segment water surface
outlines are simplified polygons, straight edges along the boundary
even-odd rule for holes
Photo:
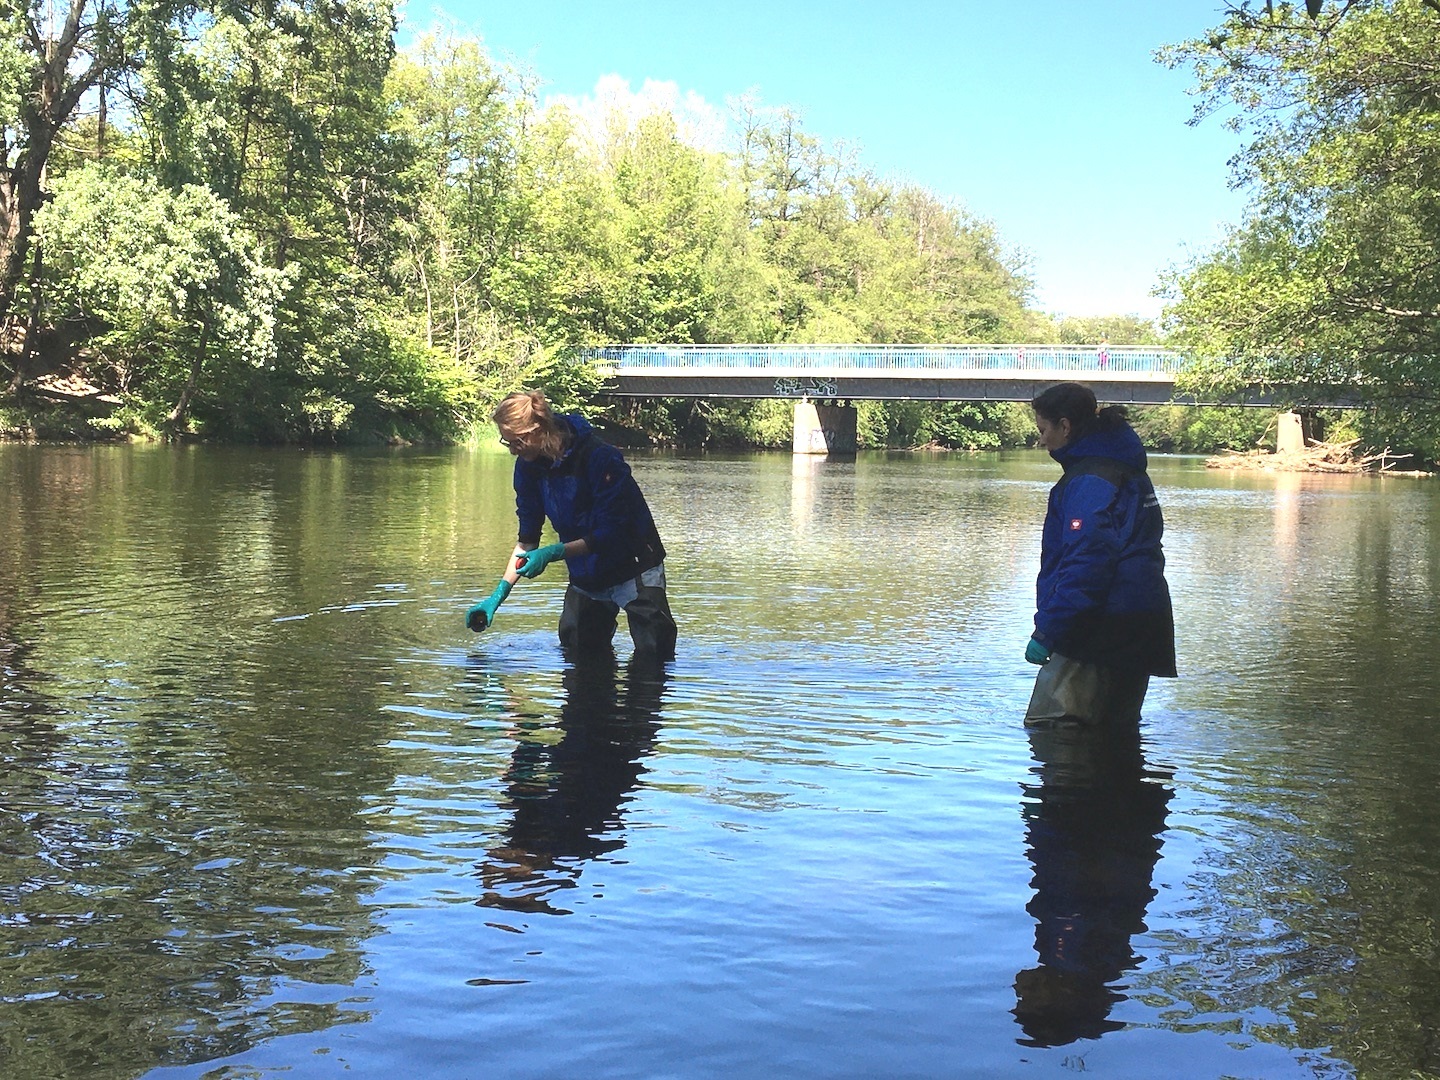
[[[1158,459],[1151,467],[1165,507],[1182,679],[1154,683],[1137,743],[1025,731],[1020,723],[1034,670],[1024,663],[1043,501],[1057,469],[1044,455],[863,455],[848,463],[767,455],[633,457],[665,539],[681,651],[663,670],[632,664],[623,625],[613,661],[568,663],[554,642],[564,568],[519,586],[484,636],[463,629],[464,608],[489,591],[515,533],[508,458],[495,453],[0,447],[0,1075],[20,1077],[388,1076],[490,1077],[1158,1075],[1295,1077],[1440,1073],[1435,786],[1440,489],[1427,481],[1218,473],[1194,459]]]

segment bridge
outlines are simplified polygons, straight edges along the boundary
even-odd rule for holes
[[[1272,404],[1268,393],[1252,392],[1226,402],[1175,396],[1175,379],[1188,360],[1175,350],[1149,346],[1008,344],[869,345],[865,344],[636,344],[593,347],[581,352],[602,373],[604,391],[613,396],[795,399],[795,453],[853,452],[856,440],[855,400],[888,400],[1030,402],[1043,388],[1061,381],[1080,381],[1091,387],[1101,403],[1146,404]]]
[[[1187,360],[1174,350],[1145,346],[1082,346],[1021,344],[937,345],[739,345],[636,344],[604,346],[583,351],[605,377],[606,392],[622,397],[788,398],[823,401],[855,400],[1030,401],[1042,388],[1059,381],[1082,381],[1093,388],[1101,401],[1156,405],[1173,401],[1175,377]]]

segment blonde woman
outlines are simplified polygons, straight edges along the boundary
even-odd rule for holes
[[[650,510],[620,451],[601,440],[580,414],[555,414],[539,389],[508,394],[492,414],[500,439],[515,458],[514,474],[519,536],[503,576],[491,596],[467,611],[467,626],[479,633],[494,621],[495,612],[519,577],[536,578],[550,563],[564,559],[570,576],[559,624],[559,638],[565,649],[587,652],[610,647],[620,611],[624,609],[636,652],[663,660],[673,658],[677,631],[668,603],[663,561],[666,554]],[[548,517],[560,542],[539,547],[542,525]]]

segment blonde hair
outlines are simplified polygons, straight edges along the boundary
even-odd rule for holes
[[[544,457],[556,460],[562,455],[571,436],[568,427],[552,410],[543,393],[538,389],[511,393],[504,398],[492,413],[492,418],[498,427],[503,426],[518,436],[525,436]]]

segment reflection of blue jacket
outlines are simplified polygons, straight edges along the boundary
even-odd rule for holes
[[[1050,494],[1042,541],[1041,566],[1037,581],[1036,637],[1055,651],[1073,659],[1160,676],[1175,676],[1173,611],[1164,569],[1162,512],[1146,470],[1146,453],[1132,427],[1123,423],[1115,428],[1088,433],[1052,453],[1066,473]]]
[[[513,482],[517,500],[518,540],[523,545],[539,544],[544,518],[548,517],[562,543],[584,538],[591,550],[586,555],[565,559],[572,584],[596,592],[622,583],[661,563],[665,552],[648,505],[620,452],[598,438],[590,424],[578,414],[566,414],[560,418],[573,432],[569,447],[558,461],[515,459]]]

